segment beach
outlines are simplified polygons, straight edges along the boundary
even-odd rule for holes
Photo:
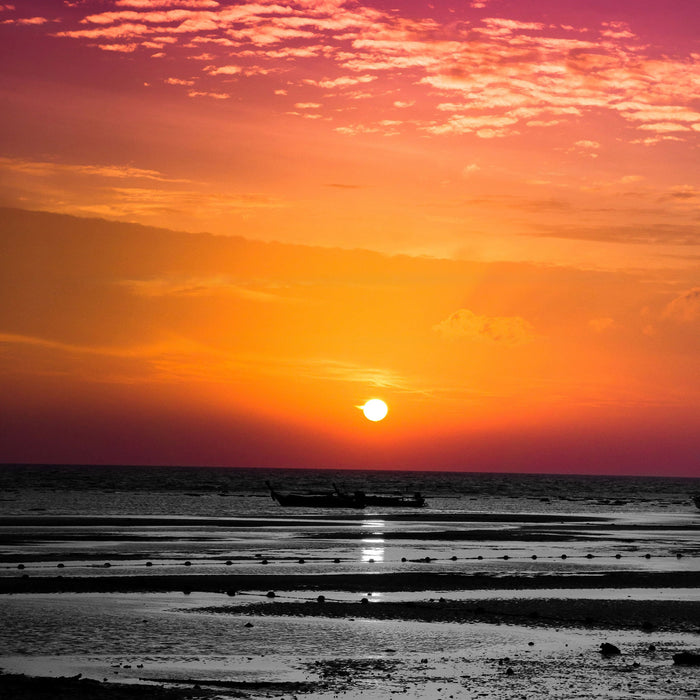
[[[471,492],[455,499],[455,481],[448,479],[449,489],[434,491],[426,509],[375,509],[367,512],[282,508],[264,498],[258,482],[222,493],[188,480],[188,491],[174,489],[145,509],[138,493],[43,489],[17,491],[0,514],[0,665],[2,698],[286,698],[460,698],[697,698],[698,670],[691,655],[700,651],[700,518],[690,504],[679,498],[676,483],[615,507],[592,486],[576,501],[541,496],[539,481],[506,508],[500,487],[476,500]],[[104,497],[133,501],[130,512],[100,514]],[[163,513],[162,501],[179,503],[179,509]],[[189,502],[196,502],[198,514],[181,514]]]

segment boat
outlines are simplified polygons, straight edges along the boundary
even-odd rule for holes
[[[394,495],[372,494],[367,494],[358,490],[355,494],[363,499],[366,506],[395,507],[424,507],[426,504],[426,500],[418,491],[411,495]],[[347,495],[336,486],[334,485],[336,492],[340,495]]]
[[[426,499],[419,493],[417,492],[412,495],[406,495],[402,496],[398,495],[364,494],[364,498],[366,506],[397,507],[424,507],[426,504]]]
[[[353,494],[343,494],[336,491],[332,491],[321,493],[291,493],[283,494],[275,490],[272,486],[269,481],[265,481],[271,495],[272,499],[282,506],[287,507],[341,508],[349,508],[360,509],[365,507],[364,495],[360,492]]]

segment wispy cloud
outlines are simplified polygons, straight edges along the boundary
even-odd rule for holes
[[[231,296],[250,301],[259,302],[292,303],[298,300],[279,293],[279,285],[273,285],[261,283],[243,283],[224,277],[192,277],[180,279],[175,279],[171,277],[124,280],[119,284],[135,295],[148,298],[169,297],[188,297]]]
[[[97,165],[62,163],[46,161],[38,161],[16,158],[0,157],[0,169],[38,177],[49,177],[68,174],[91,177],[97,177],[113,179],[135,180],[142,179],[163,182],[184,183],[190,180],[169,178],[157,171],[121,165]]]

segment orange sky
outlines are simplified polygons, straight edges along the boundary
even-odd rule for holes
[[[700,125],[699,10],[697,3],[580,2],[362,3],[343,0],[239,3],[210,0],[33,0],[0,4],[0,253],[0,461],[358,467],[673,474],[700,475],[700,246],[697,168]],[[366,421],[357,407],[375,395],[387,401],[391,412],[380,424]]]

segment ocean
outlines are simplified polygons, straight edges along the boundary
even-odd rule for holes
[[[690,496],[700,490],[700,478],[633,477],[442,472],[293,469],[174,467],[27,465],[0,465],[0,514],[18,515],[35,513],[85,515],[204,515],[213,517],[246,516],[251,514],[277,516],[280,509],[269,497],[264,481],[269,480],[280,491],[318,492],[333,489],[333,483],[348,491],[411,494],[418,490],[428,499],[426,514],[472,511],[551,512],[688,512],[694,508]]]
[[[249,697],[293,697],[300,689],[288,683],[311,682],[313,700],[337,697],[389,698],[396,691],[415,698],[450,697],[438,689],[450,687],[455,697],[511,697],[514,686],[493,690],[499,659],[528,654],[528,687],[546,675],[548,697],[613,697],[614,685],[629,678],[620,667],[600,677],[592,651],[600,642],[600,627],[639,656],[649,644],[649,628],[659,650],[694,649],[700,628],[700,513],[690,497],[700,490],[699,479],[413,472],[33,465],[0,468],[0,670],[45,676],[82,674],[102,682],[191,684],[244,684]],[[427,500],[425,508],[367,507],[363,509],[288,508],[278,505],[267,492],[266,479],[281,492],[321,493],[334,489],[393,494],[421,493]],[[665,683],[664,693],[639,697],[686,698],[686,679],[652,663],[640,686],[652,690]],[[403,669],[402,681],[387,680],[385,670]],[[475,693],[464,695],[466,667]],[[438,620],[430,605],[444,606]],[[326,608],[312,608],[321,594]],[[547,624],[546,610],[558,611]],[[465,616],[468,607],[469,624],[456,623]]]

